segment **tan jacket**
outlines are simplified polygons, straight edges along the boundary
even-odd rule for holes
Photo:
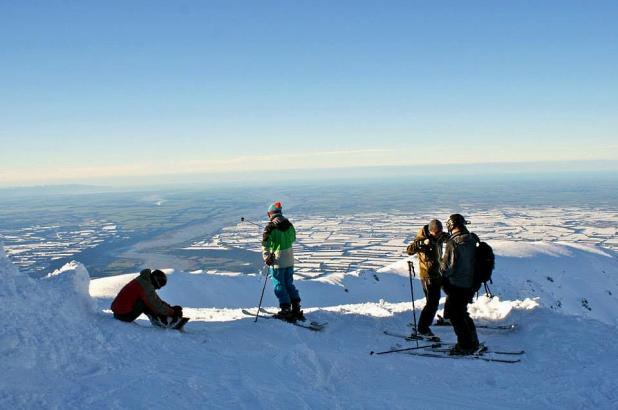
[[[430,236],[427,224],[423,228],[419,229],[415,239],[407,248],[408,255],[418,254],[420,270],[420,279],[440,279],[440,262],[442,255],[442,244],[446,237],[446,235],[436,240]],[[429,245],[424,245],[425,239],[429,239]]]

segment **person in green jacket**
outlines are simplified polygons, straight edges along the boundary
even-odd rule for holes
[[[262,241],[262,251],[264,262],[268,267],[272,280],[275,294],[279,301],[280,311],[276,314],[280,318],[287,321],[305,320],[300,304],[301,300],[299,293],[293,283],[294,262],[293,245],[296,239],[296,230],[290,221],[282,215],[282,206],[280,202],[275,202],[269,208],[267,214],[270,220],[264,229]]]

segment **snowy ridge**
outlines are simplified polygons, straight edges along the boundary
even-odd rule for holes
[[[88,272],[80,263],[72,263],[42,280],[34,280],[18,272],[8,261],[4,253],[0,248],[0,278],[2,285],[0,292],[0,313],[6,324],[0,328],[0,355],[5,373],[1,386],[0,408],[21,408],[46,407],[48,403],[47,396],[55,381],[63,374],[71,375],[76,378],[83,377],[106,368],[110,358],[108,354],[110,347],[98,324],[93,320],[96,305],[88,293]]]
[[[618,267],[615,256],[599,248],[561,243],[493,242],[497,257],[494,291],[498,296],[491,300],[481,297],[469,309],[477,322],[519,322],[516,332],[479,331],[480,338],[492,347],[527,350],[520,364],[515,365],[432,359],[391,354],[372,358],[368,351],[388,349],[396,343],[409,344],[381,334],[385,328],[404,332],[411,317],[406,258],[377,272],[366,270],[297,281],[309,318],[329,322],[328,328],[317,335],[280,322],[263,320],[253,324],[239,309],[256,307],[263,279],[261,275],[172,271],[161,296],[171,303],[186,306],[185,313],[192,318],[186,334],[153,329],[141,318],[137,325],[114,322],[108,310],[113,295],[136,274],[92,280],[87,294],[88,273],[80,263],[70,264],[38,281],[19,273],[0,251],[0,308],[9,321],[0,330],[0,354],[9,372],[0,383],[0,408],[278,408],[470,408],[613,408],[618,402],[618,387],[614,373],[618,364],[617,327]],[[434,331],[446,341],[455,340],[451,328],[434,327]],[[415,281],[416,306],[419,310],[424,303],[419,282]],[[264,305],[273,307],[276,303],[269,283]]]

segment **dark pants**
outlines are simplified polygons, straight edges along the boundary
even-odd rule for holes
[[[449,318],[457,337],[457,342],[460,347],[464,349],[473,349],[477,348],[479,343],[475,325],[468,312],[467,306],[471,301],[475,292],[467,288],[460,288],[450,285],[448,289],[445,305],[445,317]]]
[[[421,313],[418,323],[418,332],[423,333],[427,332],[429,330],[438,309],[441,293],[441,285],[439,279],[422,279],[421,281],[426,300],[426,303]]]
[[[135,304],[130,312],[126,314],[118,314],[114,313],[114,317],[119,320],[126,322],[132,322],[139,317],[142,313],[148,316],[152,323],[153,319],[163,320],[168,318],[165,316],[161,316],[156,314],[148,308],[148,307],[140,298]]]
[[[135,304],[130,312],[126,314],[118,314],[114,313],[114,317],[119,320],[126,322],[132,322],[143,313],[147,316],[153,326],[167,328],[179,328],[186,323],[187,318],[179,327],[178,326],[182,318],[179,316],[171,316],[159,315],[155,313],[140,299]]]

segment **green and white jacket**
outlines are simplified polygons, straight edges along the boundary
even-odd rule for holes
[[[264,229],[262,243],[262,252],[263,258],[265,261],[272,252],[275,256],[275,261],[272,266],[274,269],[292,267],[294,265],[293,244],[296,239],[296,234],[294,226],[286,218],[281,215],[275,215]]]

